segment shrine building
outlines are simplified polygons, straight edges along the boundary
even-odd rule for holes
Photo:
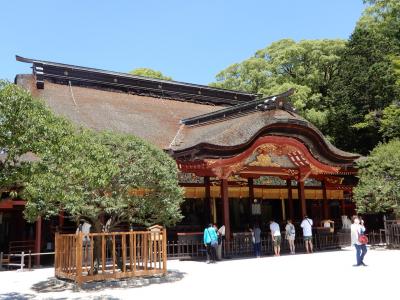
[[[142,138],[168,153],[176,162],[180,172],[179,177],[180,184],[185,190],[185,201],[182,205],[183,220],[174,228],[169,228],[170,232],[199,232],[210,221],[226,227],[226,238],[230,239],[233,233],[244,231],[255,222],[265,223],[272,219],[281,222],[291,219],[298,223],[305,214],[314,219],[314,223],[325,219],[340,220],[340,216],[354,214],[355,207],[352,201],[352,190],[356,183],[355,161],[361,156],[340,150],[333,146],[316,127],[297,113],[289,101],[294,90],[266,97],[251,93],[221,89],[208,86],[156,79],[72,65],[25,58],[17,56],[17,60],[32,65],[33,74],[16,75],[15,83],[31,92],[34,97],[43,99],[52,111],[69,119],[75,123],[96,130],[107,130],[131,134]],[[51,233],[45,233],[43,228],[54,228],[54,222],[39,219],[42,224],[33,226],[26,224],[22,217],[24,200],[2,199],[0,207],[3,225],[1,234],[3,242],[15,240],[35,239],[37,249],[42,248],[51,240]],[[12,219],[17,229],[4,227]],[[61,218],[57,222],[64,224]]]

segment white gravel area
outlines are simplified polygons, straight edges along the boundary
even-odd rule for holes
[[[29,271],[0,271],[0,299],[141,299],[145,300],[154,299],[223,299],[274,299],[302,299],[306,300],[321,299],[327,300],[334,299],[399,299],[399,280],[400,250],[369,249],[365,261],[368,267],[353,267],[355,260],[355,250],[348,248],[340,251],[322,252],[311,254],[286,255],[278,257],[268,257],[244,259],[232,259],[212,264],[196,261],[180,261],[174,260],[168,261],[168,269],[181,274],[182,278],[173,282],[163,283],[153,283],[139,287],[121,287],[81,290],[72,289],[70,285],[54,284],[51,280],[55,271],[51,268],[46,268]]]

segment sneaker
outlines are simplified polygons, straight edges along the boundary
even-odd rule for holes
[[[353,267],[357,267],[361,266],[361,264],[354,264]]]

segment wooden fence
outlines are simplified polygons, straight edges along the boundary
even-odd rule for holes
[[[167,268],[166,229],[164,229],[158,232],[146,231],[116,232],[108,233],[91,233],[87,235],[80,234],[56,234],[55,241],[55,277],[73,280],[79,285],[83,282],[151,275],[166,274]]]
[[[400,248],[400,220],[385,220],[385,232],[386,242],[389,247],[396,248]]]

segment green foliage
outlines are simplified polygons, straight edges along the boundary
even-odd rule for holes
[[[392,40],[397,48],[398,50],[400,47],[400,17],[400,1],[396,0],[364,0],[364,3],[368,4],[368,7],[364,10],[363,15],[358,22],[357,26],[365,29],[379,32],[384,35],[389,39]]]
[[[73,137],[66,138],[57,152],[43,157],[41,161],[34,164],[35,175],[29,182],[25,190],[25,196],[30,200],[26,206],[25,215],[29,220],[34,220],[38,214],[48,217],[57,214],[61,208],[76,219],[84,217],[96,225],[96,230],[100,230],[99,216],[103,215],[110,216],[113,220],[112,225],[116,225],[122,222],[126,222],[143,225],[155,224],[172,225],[181,219],[180,204],[182,200],[182,191],[177,182],[177,169],[176,164],[167,154],[138,138],[127,135],[112,133],[95,133],[89,130],[80,129]]]
[[[137,68],[133,70],[129,73],[131,74],[139,76],[147,77],[151,78],[167,80],[173,80],[171,77],[162,75],[162,72],[158,71],[148,68]]]
[[[273,43],[267,47],[256,52],[254,56],[240,63],[234,64],[216,75],[217,81],[211,84],[212,86],[263,94],[270,95],[282,92],[295,87],[296,93],[291,100],[298,111],[322,129],[326,124],[326,117],[329,104],[327,96],[332,80],[336,74],[340,51],[345,47],[345,40],[304,40],[297,42],[290,39],[284,39]]]
[[[358,162],[359,172],[358,176],[359,180],[358,186],[354,190],[354,199],[357,205],[357,210],[362,213],[395,212],[398,216],[400,213],[400,140],[396,139],[386,144],[380,144],[373,150],[368,158]]]
[[[43,153],[51,152],[53,145],[57,145],[63,136],[69,136],[72,132],[72,126],[65,120],[52,114],[45,106],[43,102],[37,100],[33,100],[31,95],[25,90],[13,84],[5,82],[0,82],[0,149],[3,153],[3,159],[0,159],[0,189],[5,189],[23,185],[24,181],[31,175],[30,160],[35,159],[34,153],[39,156]]]
[[[136,137],[114,133],[95,132],[87,129],[77,129],[69,122],[62,118],[55,116],[41,101],[33,99],[28,92],[12,84],[0,83],[0,149],[7,150],[0,163],[0,187],[7,188],[17,184],[25,186],[22,196],[28,200],[24,213],[28,221],[34,221],[38,216],[49,217],[58,215],[61,210],[74,219],[85,217],[92,223],[97,231],[101,230],[100,216],[112,217],[113,225],[124,222],[146,225],[157,223],[170,226],[181,219],[180,206],[183,195],[182,189],[178,186],[176,163],[166,153]],[[21,159],[28,153],[35,154],[28,160]]]
[[[379,129],[382,134],[384,139],[389,140],[395,138],[400,138],[400,106],[398,105],[392,104],[384,109],[383,112],[382,118],[380,124],[380,129]]]
[[[371,31],[358,27],[353,33],[342,55],[338,74],[334,79],[330,91],[332,102],[332,107],[329,116],[329,135],[335,137],[335,145],[343,149],[366,154],[383,139],[373,117],[379,113],[399,97],[399,88],[396,83],[397,78],[393,68],[393,63],[390,57],[386,55],[388,49],[392,49],[392,42],[387,37],[376,31]]]

